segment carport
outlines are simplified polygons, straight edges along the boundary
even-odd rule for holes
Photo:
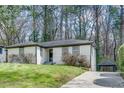
[[[117,68],[116,63],[110,60],[103,60],[105,61],[101,61],[97,66],[98,66],[98,70],[101,71],[114,72],[118,69]]]

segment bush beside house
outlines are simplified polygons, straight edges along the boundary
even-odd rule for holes
[[[74,66],[78,66],[87,67],[87,68],[91,66],[87,63],[90,63],[87,61],[86,56],[82,55],[76,55],[70,54],[66,54],[62,57],[62,61],[67,65]]]
[[[23,55],[9,55],[9,63],[23,63],[30,64],[30,63],[34,64],[35,62],[35,56],[31,54],[27,54]]]

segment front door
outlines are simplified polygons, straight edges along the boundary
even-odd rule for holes
[[[53,62],[53,49],[49,49],[49,62]]]

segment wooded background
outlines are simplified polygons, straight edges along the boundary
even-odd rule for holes
[[[55,6],[51,5],[44,5],[36,6],[38,5],[28,6],[18,6],[12,5],[14,6],[0,6],[0,44],[3,45],[10,45],[18,43],[25,43],[30,41],[37,42],[49,41],[53,40],[72,39],[91,40],[95,43],[92,44],[94,45],[96,49],[97,61],[98,62],[102,59],[108,58],[112,59],[116,61],[118,48],[124,41],[124,9],[122,5],[118,6],[104,5],[84,5],[80,6],[74,5],[67,6],[63,5],[64,6],[58,5]]]

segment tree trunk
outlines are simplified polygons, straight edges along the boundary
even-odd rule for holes
[[[81,6],[79,6],[79,37],[81,40],[82,36],[82,26],[81,13]]]
[[[48,21],[47,18],[48,20],[47,15],[47,10],[48,6],[46,4],[44,7],[44,30],[43,34],[44,32],[43,37],[44,41],[47,41],[47,26],[48,28],[47,21]]]
[[[96,34],[95,38],[96,48],[96,61],[98,64],[100,60],[99,56],[100,58],[100,53],[99,55],[100,50],[99,39],[99,6],[95,5],[94,7],[95,13],[95,26],[96,24],[95,28]]]
[[[120,20],[121,18],[120,27],[120,45],[124,43],[124,9],[123,5],[119,6],[121,7],[120,14]]]
[[[63,6],[61,7],[61,11],[60,24],[60,39],[62,39],[63,29]]]
[[[105,55],[108,59],[109,55],[109,43],[108,45],[109,41],[108,43],[109,39],[109,35],[110,27],[110,6],[108,8],[108,12],[109,14],[108,14],[106,22],[107,20],[107,26],[106,24],[107,27],[105,35]]]
[[[66,5],[65,12],[65,39],[69,39],[69,35],[68,22],[68,14],[67,7]]]
[[[33,24],[32,22],[33,30],[33,42],[36,42],[36,24],[35,17],[36,19],[35,14],[35,6],[33,4],[32,8],[32,12]]]
[[[116,51],[117,53],[116,49],[117,47],[116,38],[116,34],[114,33],[114,29],[112,29],[113,36],[114,46],[113,52],[114,58],[115,63],[116,61],[117,55]]]

